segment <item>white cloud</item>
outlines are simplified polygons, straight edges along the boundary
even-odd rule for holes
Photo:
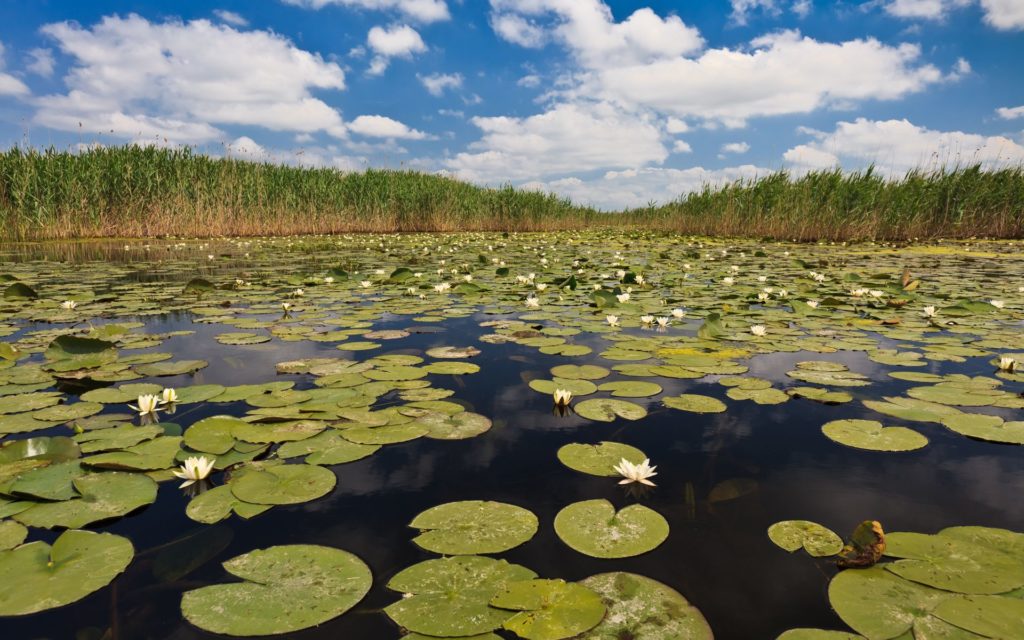
[[[892,0],[885,5],[885,11],[890,14],[902,18],[936,20],[944,20],[950,11],[970,4],[975,0]]]
[[[389,11],[396,11],[410,18],[420,22],[427,23],[448,20],[450,16],[446,2],[442,0],[283,0],[288,4],[314,9],[320,9],[328,5],[338,5],[368,10]]]
[[[914,168],[929,169],[979,163],[987,167],[997,167],[1024,162],[1024,146],[1002,136],[986,136],[956,131],[937,131],[917,126],[906,120],[873,121],[861,118],[853,122],[839,122],[833,132],[813,132],[814,142],[797,146],[784,153],[784,160],[800,168],[819,168],[835,166],[841,159],[858,168],[872,163],[884,172],[894,176],[901,176],[907,171]]]
[[[554,14],[555,24],[545,31],[545,35],[563,43],[575,56],[580,63],[589,68],[600,68],[612,65],[638,64],[693,53],[704,45],[697,29],[686,26],[678,16],[659,17],[649,8],[638,9],[621,22],[616,22],[609,7],[600,0],[491,0],[492,9],[497,16],[513,15],[539,17]]]
[[[981,4],[985,13],[984,20],[991,26],[1000,30],[1019,30],[1024,29],[1024,3],[1020,0],[981,0]]]
[[[671,201],[684,194],[702,189],[706,185],[716,186],[742,179],[749,179],[770,173],[770,169],[749,165],[742,165],[720,169],[707,169],[700,166],[682,169],[652,167],[648,168],[606,172],[603,176],[586,180],[574,177],[546,182],[535,181],[526,185],[536,190],[553,192],[571,198],[576,202],[607,210],[643,207],[651,203],[663,203]]]
[[[364,136],[397,139],[420,140],[427,139],[428,135],[420,131],[410,128],[406,125],[389,117],[377,115],[361,115],[349,123],[349,129],[353,132]]]
[[[441,97],[446,89],[456,89],[461,87],[463,82],[463,78],[461,74],[442,74],[438,73],[425,76],[421,76],[417,73],[417,77],[430,94],[437,97]]]
[[[735,142],[733,143],[726,143],[721,146],[721,153],[743,154],[750,150],[750,145],[745,142]]]
[[[310,93],[315,89],[344,89],[344,74],[339,66],[298,48],[281,35],[262,31],[242,32],[206,21],[152,23],[136,15],[106,17],[90,29],[68,22],[45,25],[41,32],[55,40],[60,49],[75,60],[64,79],[68,93],[37,98],[36,123],[59,130],[101,132],[128,139],[165,137],[174,142],[189,143],[216,140],[225,136],[215,125],[251,125],[278,131],[301,132],[323,131],[340,138],[346,134],[340,113]]]
[[[644,64],[614,67],[583,74],[579,85],[567,93],[571,95],[594,97],[627,105],[650,108],[679,117],[698,118],[731,126],[742,126],[750,117],[805,113],[827,107],[845,107],[862,100],[890,100],[921,91],[929,85],[944,80],[942,73],[932,65],[919,65],[920,47],[909,44],[890,46],[873,39],[845,41],[839,44],[820,42],[791,30],[762,36],[751,42],[752,50],[711,49],[694,59],[679,57]]]
[[[27,96],[30,92],[29,88],[19,79],[3,72],[4,66],[4,45],[0,41],[0,95]]]
[[[532,48],[538,48],[544,45],[546,38],[544,30],[533,22],[515,14],[508,13],[500,14],[496,13],[491,16],[490,23],[493,30],[500,38],[523,47]]]
[[[465,117],[465,113],[461,110],[443,109],[439,109],[438,114],[443,116],[457,118],[461,119]]]
[[[213,11],[214,15],[223,22],[239,27],[245,27],[249,24],[248,20],[239,14],[228,10],[218,9]]]
[[[1016,107],[1002,107],[997,109],[996,111],[999,117],[1006,120],[1011,120],[1020,118],[1024,118],[1024,105]]]
[[[779,15],[780,11],[775,0],[731,0],[732,13],[730,15],[730,19],[735,23],[739,25],[746,25],[749,13],[759,10],[773,16]]]
[[[526,88],[535,88],[539,86],[541,82],[541,78],[535,74],[529,74],[522,77],[517,81],[516,85]]]
[[[813,8],[812,0],[795,0],[792,4],[791,11],[800,18],[806,18],[811,12]]]
[[[269,155],[266,149],[247,136],[240,136],[226,146],[227,156],[249,160],[269,160]]]
[[[414,54],[425,52],[427,48],[419,33],[409,25],[393,25],[389,27],[373,26],[367,34],[367,44],[376,54],[372,60],[367,73],[371,75],[381,75],[387,68],[392,57],[411,58]]]
[[[672,149],[673,153],[692,153],[692,147],[686,142],[682,140],[675,140]]]
[[[543,113],[524,118],[504,117],[478,117],[471,121],[484,132],[482,139],[470,145],[471,152],[460,153],[445,163],[449,169],[465,179],[479,182],[498,183],[510,180],[529,180],[609,168],[633,168],[664,161],[669,153],[662,143],[659,129],[641,114],[626,114],[607,104],[584,105],[576,104],[558,104]]]
[[[34,48],[27,53],[26,69],[32,73],[47,78],[53,75],[55,64],[55,60],[52,50],[47,48]]]
[[[690,132],[690,126],[684,121],[674,117],[669,117],[666,122],[666,131],[671,134],[678,134]]]

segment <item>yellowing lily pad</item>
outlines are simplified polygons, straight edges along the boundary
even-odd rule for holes
[[[576,414],[582,417],[601,422],[611,422],[618,418],[634,421],[639,420],[647,415],[646,409],[639,405],[628,401],[603,398],[596,398],[581,401],[573,406]]]
[[[561,640],[573,637],[594,627],[604,618],[606,608],[599,595],[583,585],[559,580],[535,579],[510,583],[490,600],[491,606],[518,612],[503,623],[504,628],[527,640]]]
[[[725,404],[716,398],[708,396],[696,394],[684,394],[677,396],[664,397],[662,401],[666,406],[674,409],[696,413],[720,413],[725,412],[727,408]]]
[[[422,548],[445,555],[468,555],[503,552],[525,543],[533,537],[539,526],[536,516],[529,511],[514,505],[498,502],[474,500],[448,503],[431,508],[417,515],[409,526],[422,531],[413,541]]]
[[[598,625],[578,636],[578,640],[621,640],[625,638],[652,640],[711,640],[713,636],[711,629],[701,612],[675,590],[660,582],[637,574],[622,572],[596,574],[579,582],[599,595],[607,608],[607,614]]]
[[[885,427],[877,421],[854,419],[831,421],[822,426],[822,432],[828,437],[834,441],[851,447],[870,450],[895,452],[902,451],[911,451],[925,447],[928,443],[928,438],[906,427]]]
[[[565,445],[558,450],[557,455],[559,460],[568,467],[574,470],[593,475],[611,477],[620,475],[613,469],[623,458],[636,465],[648,457],[639,449],[622,443],[605,441],[596,445],[573,443]]]
[[[768,536],[772,542],[786,551],[793,552],[802,548],[810,555],[816,557],[823,557],[835,555],[842,550],[843,541],[835,532],[817,523],[803,520],[790,520],[775,523],[768,528]]]
[[[560,539],[576,551],[593,557],[604,558],[624,558],[643,554],[659,546],[668,536],[669,526],[664,517],[647,507],[635,504],[617,511],[608,500],[598,499],[574,503],[562,509],[556,516],[554,524],[555,530]]]

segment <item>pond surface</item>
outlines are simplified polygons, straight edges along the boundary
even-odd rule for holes
[[[83,449],[39,464],[85,460],[75,475],[118,472],[158,480],[157,498],[123,516],[48,528],[30,515],[44,499],[11,489],[31,455],[0,454],[0,515],[29,525],[27,541],[53,542],[68,527],[114,534],[131,540],[135,557],[114,581],[66,605],[4,619],[4,638],[221,638],[186,621],[180,609],[184,592],[236,580],[220,564],[250,551],[281,545],[325,545],[355,554],[374,575],[368,594],[350,610],[315,627],[287,633],[288,638],[399,638],[404,631],[382,610],[403,597],[385,585],[398,571],[440,556],[417,545],[409,522],[426,509],[457,501],[484,500],[512,504],[534,513],[540,526],[528,541],[490,555],[569,582],[612,571],[643,575],[673,588],[701,612],[716,639],[774,638],[792,628],[851,629],[829,604],[829,582],[839,571],[834,558],[787,552],[768,539],[767,528],[783,520],[812,520],[846,539],[863,520],[879,521],[886,532],[934,533],[963,524],[1024,532],[1023,375],[1001,357],[1024,361],[1024,262],[1015,243],[941,244],[917,247],[796,245],[621,233],[350,236],[329,238],[0,245],[5,294],[0,304],[0,447],[33,437],[73,437]],[[435,429],[343,464],[325,464],[337,481],[323,496],[205,525],[187,516],[185,507],[205,490],[237,482],[243,468],[273,463],[292,434],[228,441],[253,457],[184,490],[170,472],[188,455],[221,455],[180,442],[171,463],[89,465],[89,456],[133,450],[140,440],[90,439],[107,429],[152,423],[160,428],[140,442],[176,438],[210,416],[247,417],[260,427],[303,422],[304,438],[359,432],[359,444],[402,437],[380,432],[461,413],[480,414],[491,423],[485,432]],[[670,532],[653,550],[616,560],[591,557],[568,546],[554,529],[555,516],[569,504],[596,499],[648,508],[665,518]],[[631,444],[656,464],[655,488],[581,472],[562,464],[557,454],[565,444]],[[204,385],[200,401],[172,403],[150,418],[93,391],[140,383],[182,391]],[[920,436],[855,440],[823,434],[822,425],[852,418],[908,429]],[[725,410],[697,413],[670,399],[694,395],[718,399]],[[551,373],[566,364],[600,366],[585,380]],[[569,409],[555,408],[549,386],[576,388]],[[229,402],[234,387],[284,383]],[[1,551],[0,583],[18,582],[11,566]],[[580,406],[615,393],[624,405]],[[650,386],[589,389],[615,381],[654,383]],[[52,410],[86,403],[77,414]],[[635,638],[711,637],[646,634]],[[69,334],[92,342],[60,343]]]

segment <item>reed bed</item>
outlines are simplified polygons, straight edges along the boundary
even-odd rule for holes
[[[837,240],[988,237],[1013,238],[1024,236],[1024,167],[1009,167],[987,172],[979,166],[911,172],[900,179],[890,180],[871,169],[859,172],[819,171],[796,177],[784,171],[686,194],[666,205],[605,213],[556,195],[515,189],[478,187],[448,177],[411,171],[373,170],[346,173],[326,168],[307,168],[209,157],[185,148],[172,149],[127,145],[79,152],[11,148],[0,154],[0,239],[8,241],[102,237],[216,237],[367,232],[499,230],[506,231],[548,231],[624,225],[658,231],[721,236],[750,236],[803,240]]]

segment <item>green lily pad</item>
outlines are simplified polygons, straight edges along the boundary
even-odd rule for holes
[[[951,430],[968,437],[1000,443],[1024,445],[1024,421],[1006,422],[997,416],[981,414],[964,413],[942,417],[942,424]]]
[[[221,521],[230,516],[232,512],[246,519],[254,517],[270,509],[272,505],[248,503],[235,497],[228,485],[215,487],[200,494],[191,500],[186,508],[186,515],[193,520],[205,524],[212,524]]]
[[[242,501],[257,504],[295,504],[307,502],[321,497],[329,493],[335,486],[337,479],[333,472],[322,467],[306,464],[289,464],[267,467],[261,470],[251,470],[233,479],[230,484],[231,490],[235,497]]]
[[[42,503],[15,515],[15,519],[26,525],[43,528],[80,528],[95,522],[123,516],[154,502],[157,494],[157,485],[153,480],[142,474],[118,472],[103,472],[79,476],[73,479],[73,486],[81,496],[62,502]]]
[[[410,422],[411,423],[388,425],[377,427],[353,427],[347,428],[341,433],[344,438],[354,443],[366,445],[378,445],[395,444],[410,441],[427,435],[430,431],[430,427],[420,423]]]
[[[629,397],[633,398],[648,397],[656,395],[662,392],[662,387],[656,383],[643,381],[615,381],[602,384],[597,387],[599,391],[611,392],[612,397]]]
[[[164,436],[125,449],[121,451],[109,452],[87,457],[82,460],[82,464],[92,467],[110,469],[143,471],[165,469],[174,466],[175,457],[181,449],[182,437],[165,437]]]
[[[399,625],[414,632],[441,637],[462,637],[485,633],[500,627],[514,613],[488,606],[489,601],[509,583],[533,579],[537,575],[527,568],[500,560],[477,556],[455,556],[421,562],[398,573],[388,583],[387,588],[404,593],[403,598],[385,608],[385,613]]]
[[[138,373],[144,376],[151,377],[156,377],[173,376],[193,373],[208,366],[208,362],[203,360],[182,360],[180,361],[162,362],[138,365],[134,368]]]
[[[111,387],[91,390],[81,395],[79,399],[91,403],[114,404],[121,404],[134,403],[140,395],[149,395],[160,394],[163,388],[160,384],[126,384],[115,388]]]
[[[622,443],[603,441],[596,445],[573,443],[565,445],[558,450],[557,457],[563,464],[571,469],[596,476],[612,477],[620,475],[613,469],[623,458],[634,464],[638,464],[648,457],[639,449]]]
[[[232,332],[228,333],[219,334],[214,338],[218,343],[227,345],[240,346],[260,344],[268,342],[273,338],[269,335],[244,332]]]
[[[784,403],[790,399],[790,396],[781,390],[772,388],[756,389],[751,389],[738,387],[734,387],[727,390],[726,395],[731,399],[739,401],[746,400],[750,400],[760,405],[772,405]]]
[[[202,385],[193,385],[176,389],[177,396],[176,405],[185,405],[192,404],[214,400],[220,401],[218,397],[225,391],[225,387],[218,384],[204,384]]]
[[[611,373],[608,369],[595,365],[581,365],[568,364],[555,366],[550,370],[553,377],[559,378],[581,380],[596,380],[605,378]]]
[[[181,604],[182,614],[189,622],[206,631],[235,636],[260,636],[293,632],[318,625],[341,615],[356,605],[369,591],[372,581],[370,569],[356,556],[343,550],[315,545],[284,545],[245,553],[224,563],[224,569],[244,582],[213,585],[185,592]]]
[[[43,460],[58,462],[76,459],[80,456],[80,448],[74,439],[63,436],[29,438],[5,443],[0,446],[0,464],[24,460]]]
[[[457,359],[473,357],[482,353],[478,348],[472,346],[462,347],[443,346],[427,349],[426,354],[430,357],[444,359]]]
[[[876,451],[885,451],[892,452],[916,450],[925,447],[928,443],[928,438],[906,427],[885,427],[877,421],[853,419],[831,421],[822,426],[822,432],[833,441],[851,447]]]
[[[17,522],[10,520],[0,521],[0,551],[9,550],[15,548],[23,542],[27,536],[28,530],[25,526]]]
[[[328,430],[311,438],[299,441],[283,443],[277,450],[277,456],[285,459],[300,456],[307,455],[306,462],[310,464],[321,465],[331,465],[342,464],[355,461],[371,455],[380,449],[380,445],[367,445],[354,443],[347,440],[335,430]]]
[[[864,569],[849,569],[842,571],[833,578],[828,589],[830,603],[842,620],[857,632],[868,638],[886,640],[896,638],[912,630],[924,629],[938,621],[931,621],[931,612],[943,601],[956,595],[927,587],[901,578],[879,566]]]
[[[574,405],[573,409],[578,416],[601,422],[613,422],[616,418],[620,418],[633,421],[642,419],[648,414],[645,408],[629,401],[603,398],[595,398],[582,401]]]
[[[987,595],[970,595],[941,601],[932,612],[934,616],[958,628],[966,630],[988,638],[1013,638],[1019,636],[1024,625],[1024,598]]]
[[[197,451],[215,454],[222,454],[228,452],[235,444],[236,440],[233,434],[234,428],[247,427],[249,423],[231,416],[213,416],[199,421],[190,426],[184,433],[184,444],[188,447]]]
[[[107,585],[128,566],[134,556],[133,546],[128,539],[114,534],[75,530],[69,530],[58,536],[52,547],[42,541],[35,541],[8,551],[0,551],[0,574],[18,578],[0,581],[0,616],[20,616],[63,606],[79,600]]]
[[[803,520],[790,520],[775,523],[768,528],[768,536],[774,544],[787,551],[792,552],[802,548],[810,555],[816,557],[823,557],[835,555],[841,551],[843,546],[843,541],[835,532],[817,523]]]
[[[659,546],[668,537],[669,525],[663,516],[645,506],[635,504],[617,511],[608,500],[598,499],[574,503],[562,509],[556,516],[554,523],[555,530],[560,539],[576,551],[593,557],[604,558],[624,558],[643,554]]]
[[[243,422],[232,427],[231,433],[236,439],[252,443],[265,443],[299,441],[312,437],[322,432],[327,426],[326,422],[311,420],[277,422],[268,424]]]
[[[532,380],[528,383],[530,388],[546,395],[551,395],[558,389],[568,390],[575,396],[588,395],[597,392],[597,385],[589,381],[585,380],[554,378],[553,380],[539,379]]]
[[[604,618],[606,609],[599,595],[590,589],[577,583],[568,583],[562,580],[533,579],[526,581],[512,582],[490,600],[491,606],[518,612],[503,623],[504,628],[527,640],[561,640],[574,637],[593,628]]]
[[[898,532],[887,534],[885,555],[901,559],[885,565],[886,569],[906,579],[944,590],[968,594],[999,594],[1024,586],[1024,534],[995,529],[979,532],[974,528],[951,528],[934,535]]]
[[[661,400],[665,406],[675,409],[695,413],[721,413],[727,410],[726,405],[721,401],[715,398],[708,396],[696,394],[681,394],[683,395],[666,397]]]
[[[33,469],[21,474],[8,485],[3,487],[3,491],[9,495],[26,498],[50,501],[57,501],[70,500],[78,495],[73,484],[74,479],[86,473],[78,460],[71,460]]]
[[[806,628],[799,628],[786,631],[777,637],[776,640],[864,640],[864,636],[856,634],[840,631],[826,630]],[[905,640],[912,640],[908,638]]]
[[[34,393],[22,394],[0,397],[0,415],[32,411],[56,405],[61,401],[62,394],[58,392],[36,392]]]
[[[453,414],[447,414],[440,412],[430,412],[417,418],[415,422],[426,426],[430,430],[424,435],[428,438],[443,440],[460,440],[475,437],[489,430],[493,424],[490,419],[482,415],[467,411],[463,411]]]
[[[442,504],[424,511],[415,517],[409,526],[422,532],[413,540],[418,546],[433,552],[448,555],[470,555],[503,552],[523,544],[533,537],[539,526],[536,516],[528,510],[514,505],[498,502],[473,500]]]
[[[598,625],[578,636],[578,640],[621,640],[625,638],[652,640],[711,640],[713,636],[711,629],[701,612],[676,591],[662,583],[640,575],[623,572],[612,572],[594,575],[578,583],[599,594],[607,609],[607,614]]]
[[[76,434],[74,438],[83,453],[94,453],[104,451],[125,449],[160,436],[164,433],[163,429],[154,425],[138,427],[130,424]]]

